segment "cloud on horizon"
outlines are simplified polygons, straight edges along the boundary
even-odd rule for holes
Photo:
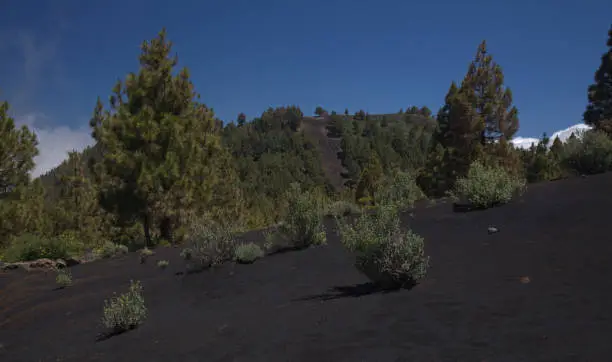
[[[67,157],[68,152],[74,151],[81,151],[95,142],[90,135],[90,131],[88,127],[82,127],[75,129],[66,126],[50,127],[39,126],[46,117],[42,114],[38,113],[32,113],[21,117],[15,117],[15,121],[18,126],[26,125],[37,135],[39,154],[34,160],[36,165],[34,169],[31,173],[32,177],[37,177],[56,167],[62,163]]]
[[[88,126],[74,128],[64,125],[57,126],[50,122],[56,116],[50,109],[41,109],[38,102],[40,93],[52,89],[58,89],[70,82],[65,76],[59,56],[61,52],[61,34],[68,28],[63,8],[50,2],[48,22],[54,26],[43,33],[30,28],[24,27],[15,27],[7,29],[0,34],[0,55],[18,60],[19,67],[13,70],[15,77],[14,82],[8,89],[8,98],[15,122],[19,127],[25,125],[37,135],[39,154],[34,160],[36,165],[31,175],[37,177],[52,169],[62,163],[67,157],[68,152],[75,150],[80,152],[85,148],[94,144]],[[87,121],[78,124],[87,125]]]

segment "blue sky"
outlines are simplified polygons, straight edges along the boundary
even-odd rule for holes
[[[502,67],[520,113],[521,125],[520,136],[538,136],[544,131],[551,133],[579,122],[586,103],[586,90],[606,48],[607,32],[611,24],[612,2],[608,0],[456,1],[268,0],[148,1],[4,0],[0,17],[0,99],[11,101],[15,118],[47,134],[46,154],[87,141],[87,124],[97,97],[107,98],[115,81],[138,68],[137,58],[141,41],[154,37],[164,25],[179,57],[180,65],[189,67],[197,90],[206,104],[213,107],[220,118],[233,121],[241,111],[251,118],[258,115],[269,106],[298,103],[308,115],[320,104],[327,109],[356,111],[361,108],[371,113],[394,112],[412,105],[426,105],[437,112],[451,81],[462,79],[480,41],[486,39],[493,57]]]

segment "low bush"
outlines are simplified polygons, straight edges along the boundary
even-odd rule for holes
[[[131,281],[129,291],[125,293],[104,302],[103,315],[102,322],[105,327],[116,333],[122,332],[137,327],[146,319],[147,311],[142,293],[143,289],[139,281],[135,282]]]
[[[274,231],[266,230],[263,234],[265,239],[264,248],[267,251],[271,251],[273,248],[275,244],[275,233]]]
[[[128,247],[124,245],[116,244],[108,241],[103,244],[101,248],[95,250],[95,252],[99,257],[104,258],[111,258],[120,255],[124,255],[128,253]]]
[[[466,177],[458,178],[454,190],[450,193],[455,199],[469,202],[470,205],[480,208],[485,208],[509,202],[515,194],[523,191],[526,184],[525,180],[511,175],[502,168],[494,166],[485,166],[479,162],[475,162],[470,165],[468,173]]]
[[[180,256],[185,260],[191,260],[193,256],[193,250],[190,248],[185,248],[181,251]]]
[[[165,269],[169,264],[169,261],[165,260],[160,260],[157,262],[157,266],[161,269]]]
[[[376,192],[376,205],[391,205],[400,209],[411,208],[417,200],[425,199],[425,194],[419,187],[414,176],[407,172],[398,171],[393,176],[385,178]]]
[[[249,243],[243,244],[237,246],[235,250],[235,260],[240,263],[248,264],[252,263],[258,259],[262,258],[264,255],[264,251],[257,245],[253,243]]]
[[[149,256],[153,255],[154,253],[152,250],[146,247],[140,250],[139,251],[139,259],[141,264],[147,263],[146,262]]]
[[[337,218],[338,227],[343,244],[350,250],[356,253],[355,267],[382,288],[393,289],[412,286],[425,277],[429,263],[429,257],[425,256],[423,238],[409,230],[405,231],[401,230],[397,208],[390,205],[382,205],[377,211],[361,215],[353,224],[344,219]]]
[[[291,185],[290,190],[287,195],[287,206],[286,215],[283,221],[274,232],[270,240],[273,244],[277,244],[282,241],[288,243],[288,247],[299,249],[305,248],[314,245],[326,244],[326,236],[323,224],[323,213],[324,209],[322,204],[318,198],[310,192],[301,190],[300,185],[295,183]]]
[[[183,257],[187,260],[191,259],[195,257],[204,263],[209,263],[213,266],[234,259],[235,243],[230,228],[226,226],[210,220],[202,220],[192,224],[187,236],[187,242],[190,253],[188,256],[185,248],[183,251]]]
[[[70,271],[66,268],[62,268],[57,270],[56,283],[57,284],[59,288],[64,288],[72,285],[72,275]]]

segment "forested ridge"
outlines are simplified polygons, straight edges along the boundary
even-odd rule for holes
[[[222,121],[197,93],[187,68],[180,68],[165,30],[142,44],[138,68],[118,82],[108,94],[101,94],[93,108],[90,125],[96,145],[81,152],[72,152],[62,164],[36,179],[29,178],[38,151],[36,135],[26,127],[16,128],[6,101],[0,108],[0,259],[8,261],[54,258],[100,248],[109,243],[124,245],[131,249],[181,243],[192,224],[221,224],[237,232],[276,224],[286,218],[293,185],[298,184],[322,205],[322,212],[333,214],[338,207],[355,209],[372,208],[398,195],[388,190],[410,191],[411,195],[432,198],[444,197],[457,186],[457,180],[467,176],[475,163],[487,168],[502,169],[510,176],[532,182],[552,180],[577,175],[606,172],[612,169],[612,27],[605,51],[586,94],[590,102],[582,118],[593,130],[562,143],[557,138],[553,144],[544,134],[539,144],[528,149],[517,149],[509,142],[520,128],[520,114],[509,87],[505,83],[502,67],[496,63],[485,41],[479,44],[465,75],[459,82],[451,82],[442,106],[436,113],[426,107],[410,106],[393,114],[370,115],[363,111],[315,109],[316,116],[326,120],[326,136],[340,138],[343,187],[339,187],[326,176],[318,140],[306,135],[301,126],[311,120],[297,104],[268,109],[250,120],[241,112],[234,121]]]

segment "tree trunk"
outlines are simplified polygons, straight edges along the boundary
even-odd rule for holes
[[[150,221],[149,214],[145,211],[143,222],[143,228],[145,239],[145,248],[147,248],[151,244],[150,225]]]
[[[173,244],[172,222],[171,218],[166,216],[167,217],[163,217],[160,223],[160,236],[171,244]]]

